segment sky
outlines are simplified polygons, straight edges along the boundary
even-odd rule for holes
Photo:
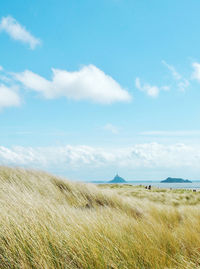
[[[166,1],[154,0],[58,0],[29,1],[25,0],[8,0],[0,2],[0,165],[16,166],[44,170],[74,180],[83,181],[112,179],[116,173],[128,180],[161,180],[169,176],[200,180],[200,33],[199,0],[170,0]]]

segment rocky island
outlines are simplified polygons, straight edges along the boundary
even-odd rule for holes
[[[168,177],[168,178],[160,182],[163,183],[193,183],[191,181],[186,179],[187,180],[185,180],[181,178],[174,178]]]
[[[107,183],[126,183],[126,181],[121,177],[117,174],[113,179],[114,180],[112,180]]]

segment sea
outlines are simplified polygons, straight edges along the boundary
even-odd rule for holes
[[[150,181],[146,180],[148,181],[128,181],[124,184],[129,184],[137,186],[138,185],[147,186],[151,185],[152,186],[156,186],[154,187],[161,188],[184,189],[200,189],[200,180],[192,181],[192,183],[160,183],[160,181]],[[101,184],[106,184],[109,182],[105,181],[93,181],[90,183]]]

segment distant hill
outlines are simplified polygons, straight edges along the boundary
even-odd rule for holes
[[[168,178],[160,182],[163,183],[193,183],[189,180],[185,180],[181,178],[174,178],[168,177]]]
[[[109,183],[126,183],[126,181],[121,177],[117,174],[114,178],[114,179],[108,182]]]

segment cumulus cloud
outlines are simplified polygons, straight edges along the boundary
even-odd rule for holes
[[[29,46],[31,49],[35,49],[35,47],[41,43],[41,41],[28,32],[17,20],[10,16],[6,16],[8,17],[3,17],[0,23],[0,31],[4,31],[5,32],[13,39],[29,45]]]
[[[116,82],[111,76],[107,75],[102,71],[93,65],[84,66],[84,67],[78,71],[72,72],[66,71],[66,70],[52,69],[52,80],[48,80],[43,77],[28,70],[21,73],[14,74],[15,79],[24,85],[28,89],[36,91],[41,93],[45,98],[52,99],[62,97],[64,97],[75,100],[88,100],[93,101],[98,103],[109,104],[115,102],[127,102],[131,100],[131,95]]]
[[[0,109],[7,107],[18,106],[20,105],[21,101],[20,102],[20,97],[16,91],[17,90],[13,87],[10,87],[10,88],[2,84],[0,84]]]
[[[49,147],[43,148],[19,147],[7,148],[0,145],[0,165],[17,165],[42,169],[48,169],[53,167],[55,169],[74,169],[80,171],[79,169],[92,169],[110,167],[114,166],[129,169],[143,169],[147,168],[154,169],[160,169],[165,168],[169,169],[186,167],[191,168],[199,168],[200,156],[200,147],[195,145],[189,146],[191,145],[180,144],[166,145],[155,143],[150,143],[146,144],[137,144],[128,148],[109,149],[85,146],[73,146],[69,145],[62,147]]]
[[[21,146],[10,148],[0,146],[0,163],[4,165],[20,165],[32,167],[43,168],[49,167],[53,165],[55,168],[63,166],[64,167],[76,168],[79,167],[92,164],[96,166],[100,166],[107,162],[112,161],[112,154],[105,151],[101,149],[84,146],[74,146],[69,145],[62,147],[44,147],[46,148],[39,147],[35,148],[27,147],[19,147]]]

